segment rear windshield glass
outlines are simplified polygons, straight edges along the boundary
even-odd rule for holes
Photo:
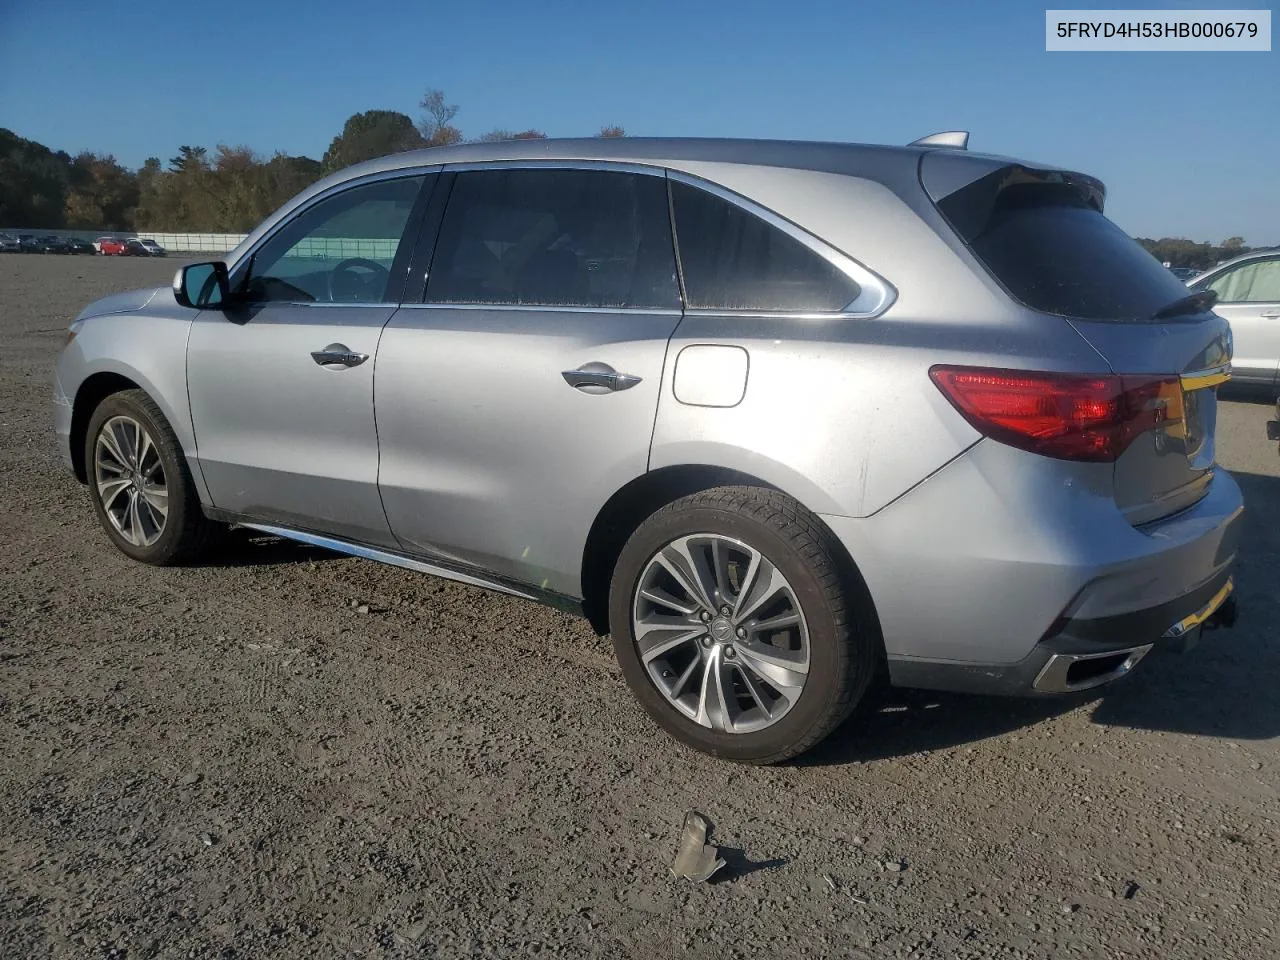
[[[1008,166],[971,183],[938,201],[939,209],[985,266],[1016,300],[1037,311],[1088,320],[1148,322],[1162,308],[1187,295],[1187,288],[1138,244],[1100,212],[1088,190],[1059,174],[1045,174]]]

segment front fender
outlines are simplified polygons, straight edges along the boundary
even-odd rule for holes
[[[186,458],[202,501],[210,502],[200,473],[186,380],[186,348],[192,320],[198,311],[171,306],[163,314],[125,313],[101,315],[78,321],[74,326],[75,336],[60,354],[56,367],[56,403],[60,405],[59,425],[68,409],[76,416],[78,406],[92,390],[86,390],[96,377],[106,374],[126,379],[147,393],[166,417]]]

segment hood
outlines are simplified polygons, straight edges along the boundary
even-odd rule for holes
[[[130,312],[144,308],[159,294],[169,289],[165,287],[145,288],[111,295],[97,300],[85,307],[77,317],[77,321],[92,317]]]

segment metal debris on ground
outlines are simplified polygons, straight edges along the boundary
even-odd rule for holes
[[[711,829],[710,822],[700,813],[689,811],[685,817],[679,848],[670,869],[675,875],[704,883],[717,871],[726,865],[726,861],[719,857],[718,848],[707,842]]]

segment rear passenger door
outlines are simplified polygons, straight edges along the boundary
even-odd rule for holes
[[[574,597],[580,596],[581,555],[591,523],[608,498],[622,485],[645,472],[667,343],[680,319],[681,307],[663,171],[597,166],[497,166],[456,170],[440,221],[422,304],[404,306],[386,327],[379,347],[375,396],[380,452],[379,487],[391,528],[405,550]]]

